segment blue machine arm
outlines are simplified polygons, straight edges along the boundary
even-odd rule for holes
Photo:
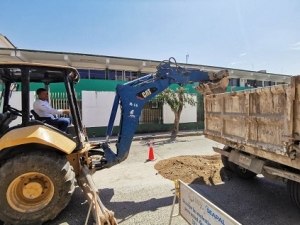
[[[102,146],[104,153],[105,162],[102,168],[108,168],[125,160],[129,153],[130,146],[136,130],[141,112],[146,102],[147,102],[155,96],[166,89],[172,84],[178,84],[182,86],[189,83],[193,83],[197,82],[202,83],[206,83],[214,81],[217,82],[228,75],[227,71],[220,77],[212,76],[208,72],[195,69],[186,69],[178,66],[175,61],[175,66],[172,66],[170,60],[164,61],[157,67],[157,72],[140,78],[124,84],[117,85],[116,90],[116,94],[109,122],[106,133],[107,136],[106,141]],[[113,126],[119,104],[121,109],[120,129],[116,145],[117,151],[115,154],[107,144],[112,133]]]

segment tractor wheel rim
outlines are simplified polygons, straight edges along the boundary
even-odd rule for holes
[[[8,203],[14,210],[25,213],[35,212],[42,209],[48,205],[52,199],[54,194],[54,187],[53,183],[49,177],[41,173],[35,172],[29,172],[31,173],[26,173],[19,176],[12,181],[9,186],[6,193],[6,197],[8,201]]]

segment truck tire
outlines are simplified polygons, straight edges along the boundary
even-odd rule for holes
[[[221,155],[221,158],[224,168],[231,170],[232,170],[230,163],[228,160],[228,157],[227,157],[223,155]],[[233,149],[232,148],[228,146],[224,146],[223,151],[229,152]]]
[[[69,163],[64,156],[61,156],[54,152],[31,151],[17,155],[1,164],[0,169],[0,195],[1,203],[0,220],[1,220],[10,224],[41,224],[46,221],[54,219],[68,204],[75,189],[75,175]]]
[[[251,179],[255,177],[256,175],[257,174],[240,166],[234,163],[230,162],[229,162],[231,167],[232,167],[234,173],[239,177],[243,179]]]
[[[299,183],[295,181],[289,180],[287,182],[287,187],[288,193],[292,201],[296,206],[300,208],[300,183]]]

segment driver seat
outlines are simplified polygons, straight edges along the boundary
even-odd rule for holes
[[[41,117],[33,110],[30,111],[34,117],[34,119],[40,121],[44,123],[48,123],[46,122],[49,121],[49,117]],[[58,126],[56,125],[50,125],[56,128],[58,128]]]
[[[35,119],[36,120],[40,120],[38,121],[45,122],[47,119],[45,117],[41,117],[33,110],[29,111],[31,112]]]

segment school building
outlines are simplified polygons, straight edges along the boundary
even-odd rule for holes
[[[98,55],[84,53],[60,52],[26,49],[18,48],[4,35],[0,34],[0,62],[29,62],[62,65],[68,65],[76,68],[80,74],[80,81],[76,86],[76,90],[78,98],[78,103],[82,109],[82,119],[87,128],[89,136],[100,136],[104,135],[108,119],[105,118],[110,114],[109,102],[97,103],[98,110],[93,105],[97,99],[110,101],[107,91],[112,97],[117,83],[124,83],[146,75],[152,73],[156,72],[156,68],[163,59],[145,59],[127,58],[118,56]],[[227,69],[230,74],[230,83],[228,90],[241,90],[246,88],[261,87],[287,83],[290,83],[290,76],[286,75],[270,73],[264,70],[258,71],[253,71],[196,64],[189,64],[177,62],[181,66],[189,68],[195,68],[208,71],[218,71],[222,69]],[[148,132],[167,131],[171,129],[173,118],[174,117],[168,108],[157,101],[153,100],[146,104],[143,110],[137,132]],[[197,107],[188,107],[184,109],[182,119],[180,125],[180,129],[202,129],[204,124],[202,96],[191,87],[196,85],[187,85],[187,89],[189,93],[194,94],[198,102]],[[61,100],[63,98],[63,85],[52,85],[50,88],[52,98]],[[33,84],[30,90],[34,92],[38,86]],[[96,97],[102,94],[106,99]],[[89,119],[94,116],[95,122]],[[98,115],[102,115],[100,120]],[[92,110],[87,111],[87,108]],[[96,115],[89,115],[93,113]]]

